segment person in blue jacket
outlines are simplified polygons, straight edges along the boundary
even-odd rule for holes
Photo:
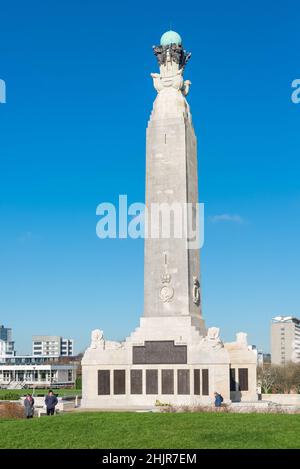
[[[215,399],[215,407],[221,407],[223,400],[223,399],[222,395],[216,392],[214,393]]]
[[[47,411],[47,415],[49,416],[54,415],[55,409],[56,404],[57,406],[58,401],[56,396],[54,395],[52,390],[49,390],[48,394],[45,399],[45,403]]]

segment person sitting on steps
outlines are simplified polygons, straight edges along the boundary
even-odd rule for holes
[[[223,399],[222,395],[216,392],[214,393],[215,399],[215,407],[221,407],[223,400]]]

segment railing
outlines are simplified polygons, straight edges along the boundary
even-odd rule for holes
[[[26,387],[27,383],[26,381],[11,380],[9,381],[1,381],[0,384],[1,386],[5,386],[6,389],[21,389],[25,387]]]

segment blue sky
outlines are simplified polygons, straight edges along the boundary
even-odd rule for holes
[[[0,104],[0,322],[13,328],[17,351],[30,353],[32,334],[59,334],[75,338],[77,352],[87,347],[91,329],[101,328],[110,339],[123,339],[136,327],[143,310],[143,240],[101,240],[96,237],[96,206],[103,201],[117,202],[119,194],[128,194],[129,202],[144,201],[145,155],[145,130],[155,95],[150,74],[158,69],[151,47],[170,26],[181,34],[186,49],[193,53],[184,76],[192,81],[189,97],[198,144],[200,201],[205,203],[205,243],[201,253],[203,312],[208,326],[218,325],[225,340],[233,340],[236,331],[248,331],[250,342],[269,350],[269,323],[274,314],[300,315],[299,275],[300,203],[299,173],[300,167],[300,106],[291,102],[291,82],[300,76],[298,43],[300,6],[298,1],[203,1],[149,3],[116,1],[105,3],[94,0],[12,1],[0,1],[0,76],[7,84],[7,104]]]

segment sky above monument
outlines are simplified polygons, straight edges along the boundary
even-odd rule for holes
[[[119,194],[127,194],[129,203],[144,202],[145,180],[145,130],[155,95],[150,73],[159,71],[152,47],[170,27],[181,35],[185,49],[193,53],[184,74],[192,83],[188,98],[198,142],[199,187],[200,201],[205,203],[205,242],[201,252],[201,270],[203,313],[207,326],[220,326],[222,338],[232,341],[237,331],[247,331],[249,342],[269,351],[269,321],[276,315],[300,315],[299,277],[300,201],[299,177],[300,163],[300,105],[292,102],[292,81],[300,78],[298,45],[300,5],[297,1],[216,1],[212,3],[191,0],[187,5],[177,1],[146,5],[142,2],[109,2],[66,0],[43,2],[0,2],[0,79],[5,81],[7,90],[6,104],[0,104],[0,322],[12,328],[18,354],[31,352],[31,334],[57,334],[74,338],[77,352],[88,346],[91,329],[102,328],[106,337],[122,340],[137,326],[143,311],[143,240],[100,240],[96,235],[96,206],[102,202],[117,203]]]

